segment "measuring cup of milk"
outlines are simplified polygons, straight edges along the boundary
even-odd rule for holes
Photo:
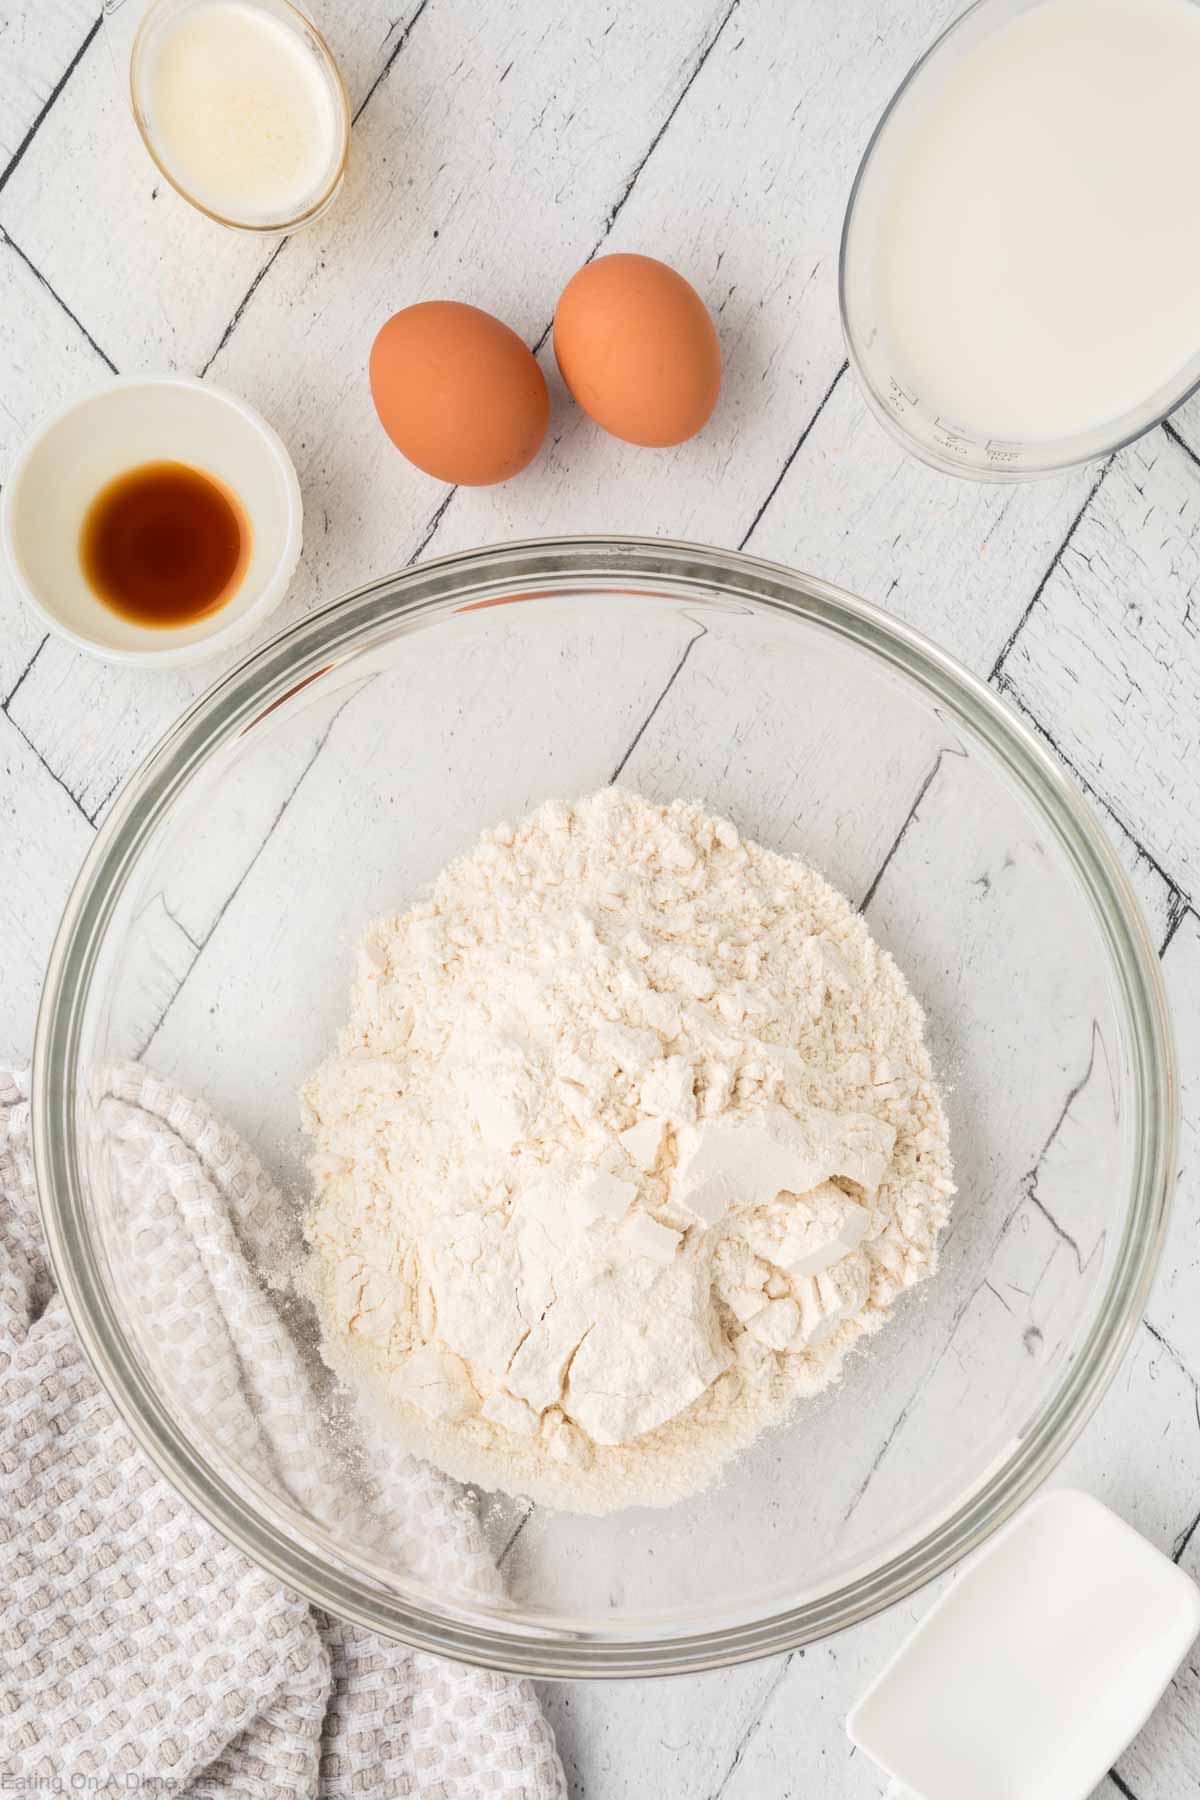
[[[283,237],[320,216],[335,198],[344,176],[350,133],[350,109],[334,57],[316,27],[288,0],[156,0],[140,8],[134,0],[111,0],[105,16],[131,38],[129,77],[133,114],[147,150],[167,180],[193,205],[220,223],[241,230]]]
[[[1171,411],[1200,381],[1200,237],[1194,218],[1195,117],[1200,98],[1200,3],[1196,0],[981,0],[955,21],[910,73],[875,130],[852,189],[841,245],[840,298],[849,356],[874,411],[907,446],[936,467],[994,480],[1024,479],[1087,462],[1136,437]]]

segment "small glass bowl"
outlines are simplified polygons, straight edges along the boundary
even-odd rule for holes
[[[1149,394],[1141,404],[1089,429],[1065,437],[1022,440],[987,436],[940,413],[917,393],[893,357],[875,299],[875,269],[880,219],[894,174],[896,151],[949,71],[997,29],[1038,0],[978,0],[949,25],[911,68],[876,125],[855,177],[845,215],[839,258],[839,302],[847,352],[871,409],[893,437],[922,460],[941,471],[996,482],[1013,482],[1048,476],[1092,462],[1138,438],[1169,415],[1200,386],[1200,351],[1178,374]]]
[[[592,539],[514,545],[458,555],[382,580],[304,619],[224,677],[181,719],[112,805],[68,904],[47,973],[37,1031],[32,1101],[37,1179],[51,1255],[83,1344],[131,1429],[179,1490],[244,1552],[328,1611],[435,1653],[540,1676],[662,1675],[726,1664],[812,1642],[890,1605],[978,1545],[1044,1478],[1097,1404],[1131,1341],[1159,1252],[1175,1166],[1176,1081],[1159,966],[1124,873],[1092,813],[1020,721],[985,687],[902,624],[822,583],[744,556],[659,541]],[[507,1581],[502,1596],[428,1581],[392,1537],[355,1523],[337,1492],[299,1498],[222,1422],[181,1360],[166,1291],[138,1258],[107,1152],[106,1072],[132,1058],[208,1105],[255,1150],[295,1207],[307,1191],[297,1093],[346,1018],[350,950],[371,918],[406,905],[484,830],[553,796],[577,798],[615,775],[654,800],[697,799],[769,847],[810,860],[857,903],[926,1006],[933,1063],[945,1084],[959,1192],[936,1275],[909,1297],[832,1386],[767,1434],[708,1492],[670,1508],[582,1518],[487,1497],[482,1518]],[[361,1482],[361,1436],[336,1440],[347,1483]],[[304,1354],[315,1350],[312,1319],[293,1309],[284,1318]]]
[[[156,36],[176,19],[196,8],[197,0],[152,0],[138,24],[130,56],[130,101],[135,122],[149,155],[170,185],[195,208],[226,228],[268,237],[285,237],[318,219],[335,200],[345,177],[352,119],[349,102],[336,61],[325,39],[303,12],[286,0],[242,0],[257,10],[273,17],[302,42],[322,73],[340,130],[320,189],[300,212],[264,219],[235,218],[214,210],[182,183],[164,155],[156,131],[148,74]]]

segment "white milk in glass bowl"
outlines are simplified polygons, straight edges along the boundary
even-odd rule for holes
[[[318,217],[336,196],[344,174],[350,127],[348,102],[333,56],[312,23],[286,0],[156,0],[143,15],[129,58],[133,113],[147,148],[165,176],[191,203],[221,223],[241,229],[283,235]]]
[[[1166,415],[1200,380],[1200,236],[1194,217],[1195,122],[1200,104],[1200,4],[1195,0],[978,0],[917,64],[880,122],[854,184],[841,245],[841,301],[849,354],[874,408],[926,461],[970,474],[1017,480],[1083,462],[1129,440]]]

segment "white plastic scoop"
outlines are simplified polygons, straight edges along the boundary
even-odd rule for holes
[[[1099,1502],[1080,1492],[1058,1491],[1035,1502],[961,1574],[850,1713],[846,1726],[852,1741],[894,1778],[897,1800],[1086,1800],[1147,1719],[1200,1629],[1200,1591],[1175,1565]]]

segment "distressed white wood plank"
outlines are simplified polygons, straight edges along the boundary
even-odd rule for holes
[[[179,198],[145,156],[102,31],[92,42],[0,197],[0,221],[116,365],[125,372],[195,369],[216,344],[228,318],[265,259],[264,247],[253,237],[222,231]],[[123,327],[122,315],[131,311],[141,316]]]
[[[115,1039],[136,1045],[146,1042],[194,961],[199,949],[161,891],[154,891],[138,909],[130,924],[125,952],[126,961],[138,967],[138,982],[123,985],[111,1020]]]
[[[99,0],[44,0],[38,5],[26,3],[6,5],[0,12],[0,177],[45,108],[100,14]]]
[[[325,742],[329,728],[323,717],[303,718],[285,733],[277,733],[274,754],[265,768],[257,759],[250,765],[208,775],[214,783],[214,803],[187,821],[185,852],[164,866],[163,902],[190,938],[197,954],[203,949],[236,888],[289,807]]]
[[[28,1060],[42,975],[67,892],[93,837],[89,826],[6,717],[0,714],[0,868],[5,876],[0,885],[0,1061],[21,1065]]]
[[[671,1800],[807,1800],[809,1795],[848,1800],[876,1800],[887,1792],[887,1778],[848,1743],[842,1724],[849,1707],[921,1616],[927,1599],[924,1594],[860,1629],[842,1634],[832,1643],[739,1669],[651,1684],[542,1684],[539,1691],[563,1755],[572,1800],[644,1800],[647,1795],[669,1796]]]
[[[7,479],[9,467],[29,431],[44,414],[85,390],[108,372],[101,358],[16,251],[0,237],[0,394],[0,483]],[[45,634],[39,622],[18,597],[5,563],[0,569],[0,704],[6,699]]]
[[[867,891],[896,832],[941,755],[952,780],[962,741],[948,726],[931,727],[882,683],[852,709],[828,679],[798,692],[793,663],[774,654],[768,637],[746,664],[722,655],[722,624],[710,618],[708,634],[697,643],[625,767],[621,780],[650,794],[673,798],[682,784],[715,809],[729,812],[751,836],[812,861],[855,900]],[[1172,915],[1173,889],[1102,802],[1096,807],[1123,861],[1156,943],[1165,937]],[[870,716],[878,756],[865,783],[859,739],[862,717]]]
[[[1060,1379],[1071,1351],[1071,1320],[1090,1290],[1090,1272],[1031,1200],[1019,1200],[993,1249],[986,1250],[971,1280],[983,1269],[961,1317],[953,1317],[946,1332],[944,1310],[936,1305],[921,1309],[928,1318],[930,1343],[938,1346],[907,1393],[903,1412],[882,1456],[871,1472],[856,1510],[882,1524],[907,1506],[917,1480],[928,1490],[932,1471],[916,1459],[929,1456],[931,1447],[944,1444],[960,1457],[962,1445],[998,1416],[1018,1416],[1032,1402],[1035,1379],[1052,1369]],[[965,1185],[966,1205],[973,1206],[980,1197]],[[987,1449],[981,1435],[977,1446],[980,1468]],[[945,1266],[954,1267],[958,1260],[951,1244]]]
[[[620,779],[653,798],[669,800],[683,794],[731,817],[748,836],[814,864],[856,902],[864,897],[905,816],[942,755],[962,748],[952,728],[921,714],[882,679],[865,693],[831,654],[820,679],[805,687],[800,678],[794,623],[762,624],[756,649],[745,651],[741,634],[713,617],[630,757]],[[866,769],[861,756],[862,718],[870,717],[878,758]],[[727,632],[738,646],[736,655],[726,652]]]
[[[1200,681],[1200,467],[1160,429],[1123,453],[1110,470],[1004,662],[1002,674],[1074,765],[1187,894],[1200,890],[1200,819],[1196,783]]]
[[[111,664],[80,652],[56,635],[48,638],[32,662],[23,655],[19,669],[26,671],[10,702],[12,715],[90,819],[99,820],[119,789],[188,706],[198,696],[253,649],[275,635],[284,620],[277,613],[249,639],[203,665],[183,670],[146,670]],[[198,937],[225,896],[206,887],[200,870],[201,887],[191,894],[173,896],[173,903]],[[255,789],[237,802],[258,810],[265,825],[286,794],[294,772],[287,762],[274,772],[274,784],[255,782]],[[40,640],[27,609],[22,608],[21,634],[32,652]],[[0,645],[0,669],[4,668],[4,649]]]
[[[1182,898],[1175,884],[1169,880],[1092,786],[1081,778],[1077,770],[1065,764],[1068,777],[1084,796],[1117,851],[1140,906],[1152,941],[1157,947],[1162,945],[1175,920]],[[1048,735],[1038,719],[1025,706],[1020,695],[1000,676],[993,684],[1005,700],[1030,728],[1060,764],[1064,763],[1060,748]]]
[[[542,1683],[538,1688],[562,1757],[572,1800],[598,1795],[603,1800],[644,1800],[648,1794],[702,1800],[717,1794],[742,1737],[751,1730],[780,1674],[783,1658],[751,1665],[658,1683],[630,1681],[610,1684]]]
[[[868,912],[874,933],[902,965],[928,1013],[932,1055],[946,1083],[959,1191],[937,1278],[921,1293],[920,1342],[907,1347],[889,1331],[872,1350],[887,1380],[900,1380],[908,1412],[857,1503],[873,1510],[902,1505],[911,1458],[925,1454],[938,1435],[924,1429],[932,1417],[953,1415],[960,1371],[981,1394],[1024,1394],[1030,1406],[1057,1376],[1067,1349],[1043,1330],[1046,1283],[1057,1287],[1053,1315],[1060,1331],[1090,1308],[1105,1267],[1105,1234],[1113,1220],[1102,1199],[1120,1177],[1093,1149],[1111,1136],[1115,1029],[1102,976],[1081,950],[1078,911],[1059,920],[1046,911],[1046,884],[1061,853],[1030,824],[998,804],[982,820],[968,762],[947,756],[888,867]],[[987,1408],[971,1406],[955,1419],[954,1454],[960,1457],[984,1427]],[[1077,1248],[1064,1258],[1038,1223],[1038,1204]],[[1043,1012],[1050,995],[1059,1029],[1047,1042]],[[993,1305],[994,1350],[978,1324]],[[1020,945],[1019,966],[995,947]],[[983,1287],[988,1279],[1002,1290],[998,1300]],[[1069,933],[1071,954],[1064,957],[1061,933]],[[1033,916],[1044,922],[1037,935],[1028,926]]]
[[[247,288],[278,247],[210,222],[178,196],[149,159],[133,125],[126,92],[127,69],[105,29],[92,41],[0,197],[0,220],[121,370],[199,369],[213,352]],[[420,0],[390,10],[372,0],[354,0],[326,10],[328,25],[354,106],[365,96],[418,7]],[[316,256],[312,234],[299,234],[279,254],[299,258]]]
[[[136,766],[186,705],[223,668],[235,659],[231,656],[203,671],[139,670],[105,662],[77,651],[64,641],[52,636],[38,655],[10,702],[9,712],[90,819],[96,819],[124,777]]]
[[[1053,480],[1006,486],[966,481],[937,473],[912,457],[871,417],[856,380],[846,371],[745,547],[753,554],[811,569],[890,611],[927,634],[978,673],[987,673],[1022,615],[1093,483],[1094,471],[1084,469]]]
[[[204,665],[184,670],[145,670],[109,663],[74,650],[66,641],[51,635],[28,667],[9,703],[10,713],[90,819],[99,820],[128,774],[135,770],[190,703],[255,646],[268,640],[280,626],[274,617],[250,639]],[[266,782],[257,777],[227,803],[262,821],[264,831],[299,771],[299,762],[314,745],[294,746]],[[203,938],[227,893],[219,884],[214,887],[203,864],[189,893],[172,893],[171,904],[197,938]],[[252,832],[247,833],[248,856],[257,845]]]
[[[1089,1141],[1084,1105],[1094,1082],[1097,1102],[1112,1091],[1109,1072],[1118,1050],[1104,1035],[1097,1049],[1097,1023],[1106,1030],[1112,1016],[1095,933],[1095,967],[1080,937],[1083,914],[1078,906],[1058,916],[1047,909],[1047,890],[1070,879],[1063,852],[1017,807],[997,799],[982,818],[968,762],[947,755],[887,867],[867,913],[874,934],[896,957],[929,1013],[930,1037],[942,1075],[951,1085],[950,1107],[959,1107],[958,1142],[976,1165],[1023,1175],[1039,1167],[1067,1134],[1074,1142],[1074,1166],[1085,1167]],[[1046,1004],[1052,1004],[1060,1029],[1051,1043],[1044,1029]],[[1014,979],[1014,951],[997,955],[997,945],[1020,945],[1019,979]],[[953,1220],[956,1236],[972,1208],[958,1207]],[[1040,1065],[1030,1060],[1039,1041],[1044,1047]],[[1062,1108],[1070,1092],[1077,1096],[1068,1114]],[[984,1103],[967,1105],[971,1092]],[[1080,1183],[1080,1202],[1090,1199]]]
[[[888,1791],[888,1778],[864,1754],[855,1751],[844,1732],[844,1719],[852,1704],[922,1615],[925,1596],[897,1608],[867,1629],[844,1634],[832,1644],[814,1646],[777,1667],[778,1680],[754,1729],[740,1742],[738,1759],[727,1771],[722,1784],[712,1790],[714,1800],[763,1800],[766,1795],[837,1795],[839,1800],[877,1800]]]

